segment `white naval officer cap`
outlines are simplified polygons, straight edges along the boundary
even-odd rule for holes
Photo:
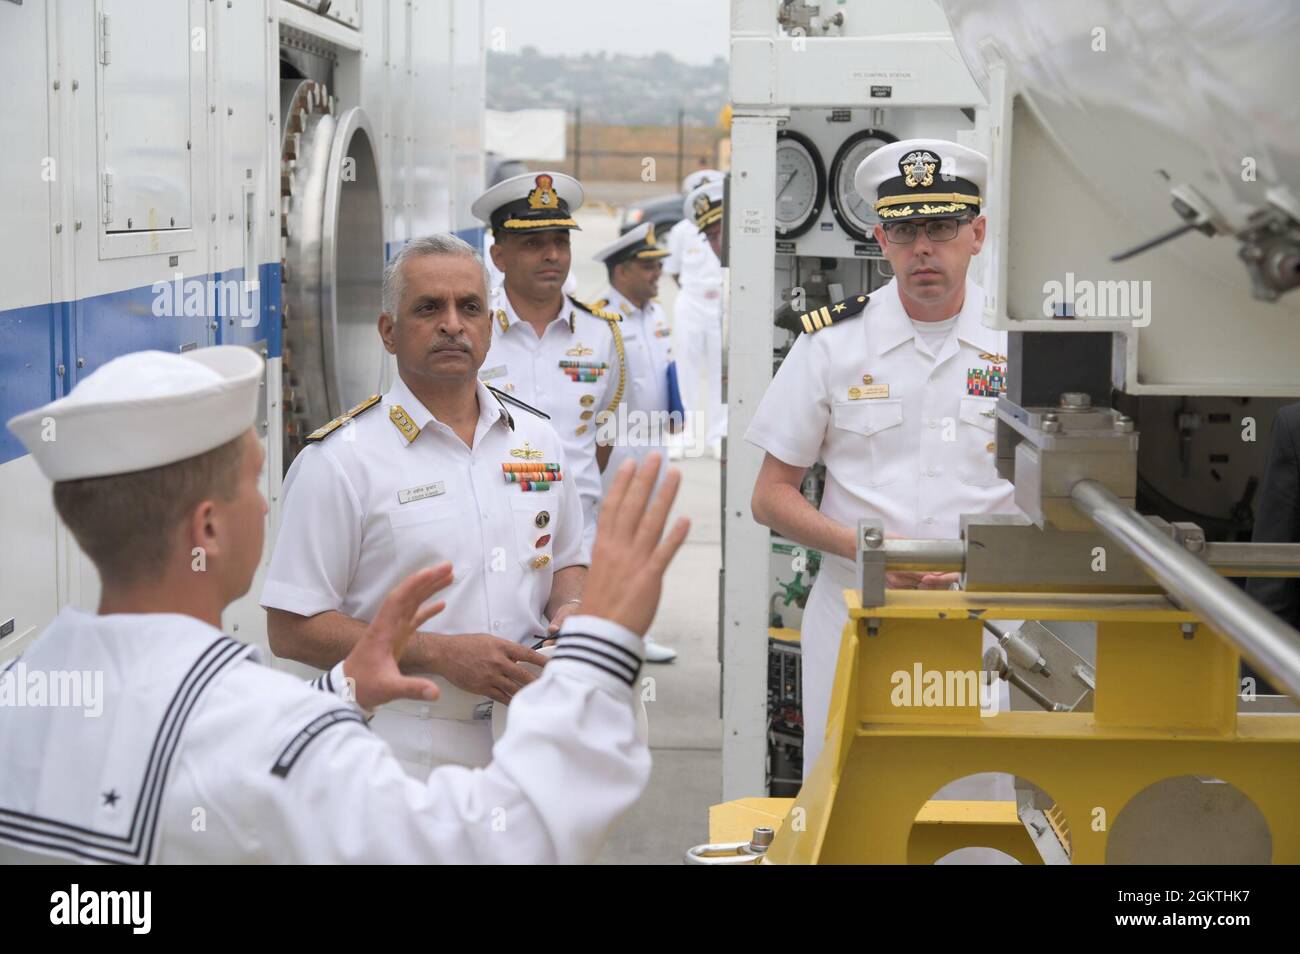
[[[954,142],[938,139],[912,139],[895,142],[879,148],[862,160],[854,176],[855,190],[871,203],[883,222],[954,216],[970,212],[979,213],[987,184],[988,160],[982,153]]]
[[[252,427],[256,417],[263,360],[249,348],[228,345],[197,349],[181,354],[143,350],[114,358],[79,382],[67,396],[12,418],[7,426],[22,441],[44,474],[55,482],[123,474],[161,466],[194,457],[227,443]]]
[[[720,178],[705,182],[687,195],[683,203],[683,217],[692,220],[701,232],[716,222],[720,222],[723,216],[724,181]]]
[[[506,179],[485,191],[471,204],[471,214],[489,225],[492,230],[508,232],[536,232],[556,230],[572,230],[581,228],[571,215],[584,204],[584,190],[576,179],[563,173],[543,171],[526,173]]]
[[[682,182],[682,194],[688,195],[700,186],[710,181],[723,180],[724,174],[720,170],[709,168],[694,171],[686,175]]]
[[[658,243],[653,222],[646,222],[625,232],[619,239],[603,248],[593,256],[593,260],[612,266],[631,259],[652,260],[662,258],[670,254],[669,249]]]

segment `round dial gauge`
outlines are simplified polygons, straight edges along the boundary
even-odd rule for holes
[[[861,196],[854,188],[854,176],[861,162],[874,151],[882,146],[896,141],[896,137],[877,129],[864,129],[852,135],[842,143],[835,156],[830,169],[830,200],[832,212],[839,225],[854,239],[861,242],[872,241],[872,231],[880,219],[874,209],[874,202]]]
[[[803,234],[816,222],[822,209],[826,175],[823,162],[813,143],[801,134],[789,131],[778,132],[776,151],[776,179],[775,230],[778,238],[788,239]]]

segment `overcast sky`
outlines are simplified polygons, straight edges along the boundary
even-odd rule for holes
[[[504,42],[504,52],[517,52],[528,44],[547,54],[597,52],[604,49],[612,54],[647,55],[664,51],[687,63],[704,63],[728,54],[729,0],[485,0],[484,24],[490,49],[495,35]]]

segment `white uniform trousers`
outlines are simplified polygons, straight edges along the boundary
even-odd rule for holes
[[[706,412],[709,420],[707,434],[699,434],[695,426],[687,426],[687,436],[691,441],[703,436],[708,444],[720,441],[726,436],[726,411],[722,394],[722,351],[721,298],[709,299],[682,288],[676,299],[674,318],[674,355],[683,402],[688,412],[688,425],[698,425]]]
[[[427,779],[432,770],[444,765],[456,765],[472,768],[486,767],[492,759],[493,737],[490,718],[446,718],[438,713],[437,703],[427,704],[411,700],[399,700],[379,708],[370,724],[371,729],[387,742],[409,776],[421,780]]]

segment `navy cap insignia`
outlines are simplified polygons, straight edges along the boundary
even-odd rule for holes
[[[928,187],[933,185],[935,171],[938,167],[939,159],[927,150],[917,150],[904,157],[899,164],[900,174],[904,176],[905,183],[909,188]]]
[[[558,196],[553,186],[553,177],[544,173],[537,176],[535,180],[536,187],[527,196],[528,205],[532,209],[554,209],[558,207]]]

